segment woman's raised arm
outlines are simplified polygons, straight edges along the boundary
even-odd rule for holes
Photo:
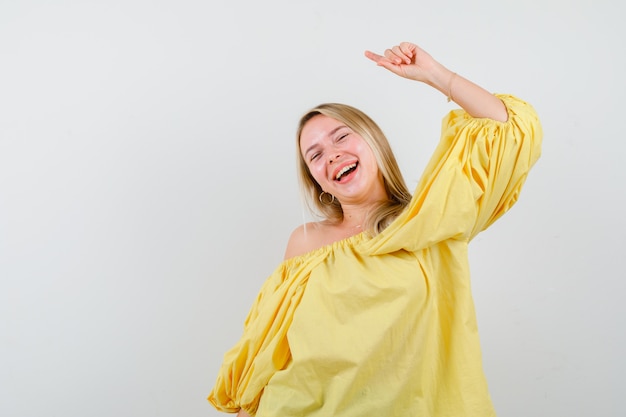
[[[369,51],[364,52],[366,57],[395,74],[405,78],[426,83],[439,91],[458,104],[470,115],[477,118],[488,118],[503,122],[508,119],[507,111],[501,100],[483,88],[449,70],[434,59],[426,52],[415,44],[407,42],[403,42],[387,50],[381,55]]]

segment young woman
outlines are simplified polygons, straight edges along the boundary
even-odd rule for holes
[[[509,95],[494,95],[444,67],[416,45],[405,42],[385,51],[384,57],[368,51],[366,57],[399,76],[431,85],[463,108],[446,115],[440,143],[412,197],[408,192],[388,143],[378,126],[367,116],[353,107],[333,103],[320,105],[303,115],[297,132],[300,180],[311,205],[326,218],[322,221],[305,224],[295,230],[289,240],[284,261],[266,281],[245,322],[243,337],[227,354],[209,400],[217,409],[245,416],[374,416],[483,417],[495,415],[482,368],[480,348],[469,278],[468,244],[475,235],[489,226],[514,204],[530,169],[539,156],[542,133],[538,117],[530,105]]]

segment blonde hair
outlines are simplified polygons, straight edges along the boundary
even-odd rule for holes
[[[387,227],[402,211],[409,203],[411,197],[388,141],[381,129],[371,118],[361,111],[348,105],[336,103],[327,103],[316,106],[301,117],[297,131],[297,168],[302,192],[309,208],[314,213],[319,214],[331,221],[337,222],[343,220],[343,211],[340,203],[335,199],[329,204],[322,203],[319,196],[323,191],[310,172],[300,150],[300,139],[303,128],[311,119],[318,115],[330,117],[343,123],[354,132],[362,137],[372,150],[382,177],[388,199],[382,202],[370,212],[363,226],[363,230],[367,230],[374,235],[379,233]]]

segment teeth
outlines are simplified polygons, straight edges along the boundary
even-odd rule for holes
[[[353,163],[353,164],[346,166],[339,171],[336,176],[336,180],[339,180],[343,174],[344,174],[351,169],[355,168],[356,167],[356,163]]]

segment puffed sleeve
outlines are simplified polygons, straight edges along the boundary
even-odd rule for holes
[[[371,241],[369,249],[372,254],[386,253],[400,249],[415,251],[449,238],[470,240],[509,210],[516,201],[529,172],[541,154],[542,129],[537,114],[531,105],[511,95],[498,95],[507,108],[508,118],[506,122],[500,122],[485,118],[474,118],[462,110],[451,111],[443,120],[441,140],[423,174],[408,208],[382,233]]]
[[[214,387],[208,397],[209,402],[219,411],[235,413],[242,409],[253,416],[256,412],[262,391],[275,372],[284,368],[291,358],[291,354],[287,339],[287,332],[290,326],[294,312],[300,300],[309,275],[308,264],[291,259],[282,263],[264,283],[245,320],[243,334],[239,341],[226,353]]]

